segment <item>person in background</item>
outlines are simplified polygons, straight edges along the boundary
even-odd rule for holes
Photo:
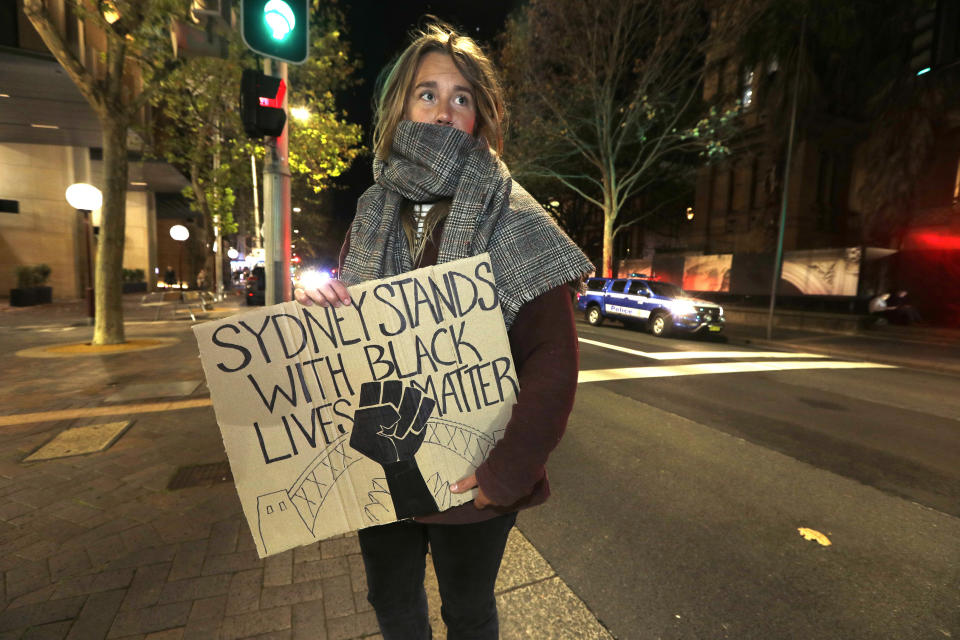
[[[451,638],[496,639],[499,632],[494,586],[507,539],[519,510],[543,503],[550,493],[544,464],[564,432],[577,384],[578,350],[569,286],[593,270],[591,263],[542,208],[512,177],[501,159],[505,110],[501,88],[490,60],[476,42],[437,22],[420,32],[381,77],[374,136],[374,184],[361,197],[342,249],[339,276],[308,290],[296,289],[295,298],[302,304],[340,307],[352,303],[346,286],[489,252],[519,383],[519,393],[504,435],[475,473],[450,486],[453,493],[475,492],[474,501],[448,510],[360,530],[358,535],[367,576],[368,594],[385,640],[419,640],[431,637],[424,586],[425,554],[430,548],[442,601],[441,614]]]
[[[165,271],[164,276],[164,283],[168,286],[166,287],[171,287],[177,284],[177,279],[176,274],[172,266],[168,266]]]

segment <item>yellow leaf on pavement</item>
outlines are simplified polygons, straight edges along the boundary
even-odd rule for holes
[[[797,531],[807,540],[817,541],[821,546],[831,546],[831,542],[827,536],[816,530],[804,527],[799,527]]]

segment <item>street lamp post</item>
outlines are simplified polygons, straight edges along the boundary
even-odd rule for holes
[[[178,259],[178,270],[177,274],[178,286],[182,298],[183,284],[182,259],[183,244],[189,237],[189,230],[183,225],[173,225],[169,232],[172,239],[180,243]]]
[[[95,312],[93,289],[93,251],[91,213],[102,206],[102,193],[98,188],[86,183],[76,183],[71,185],[66,189],[65,196],[69,204],[83,214],[85,230],[86,257],[85,299],[87,311],[87,324],[93,324]]]

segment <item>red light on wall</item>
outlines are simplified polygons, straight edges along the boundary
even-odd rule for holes
[[[910,239],[920,248],[940,250],[960,250],[960,236],[947,234],[941,234],[933,232],[916,232],[910,235]]]

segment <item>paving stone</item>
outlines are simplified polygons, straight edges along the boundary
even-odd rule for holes
[[[327,624],[328,640],[348,640],[363,637],[377,632],[379,629],[374,612],[366,612],[333,619],[328,619]]]
[[[122,604],[122,609],[137,609],[156,605],[166,582],[172,563],[164,563],[144,566],[137,568],[132,581]]]
[[[0,505],[0,520],[7,521],[11,520],[28,513],[36,509],[33,506],[17,502],[5,501],[3,505]]]
[[[199,577],[176,581],[165,584],[158,600],[160,604],[205,598],[228,594],[233,576],[229,574],[216,575]]]
[[[352,588],[354,592],[359,592],[366,593],[367,589],[366,574],[361,554],[349,555],[347,559],[348,562]]]
[[[252,635],[251,640],[289,640],[293,635],[292,629],[287,629],[253,636]]]
[[[163,563],[172,563],[179,547],[171,544],[157,547],[130,552],[110,561],[108,565],[112,568],[130,568]]]
[[[48,559],[48,564],[51,577],[57,579],[67,576],[80,574],[90,569],[91,565],[89,557],[85,551],[73,549],[64,551],[51,555]]]
[[[326,625],[326,619],[322,602],[316,601],[314,602],[306,602],[293,605],[293,640],[327,640]]]
[[[127,551],[135,551],[163,545],[162,540],[150,523],[140,525],[124,531],[120,534]]]
[[[233,574],[227,599],[226,614],[230,616],[255,611],[260,608],[260,597],[263,574],[262,569],[254,569]]]
[[[51,583],[46,562],[30,562],[22,561],[6,572],[5,577],[6,598],[14,598],[25,593],[35,591],[47,586]]]
[[[48,507],[56,518],[80,525],[84,524],[92,518],[102,514],[102,510],[92,506],[79,502],[74,499],[60,501]]]
[[[197,540],[195,541],[183,542],[178,545],[172,568],[168,579],[172,581],[190,577],[200,576],[206,551],[207,540]]]
[[[123,421],[95,424],[72,428],[61,432],[48,443],[26,458],[25,462],[39,461],[102,451],[108,448],[134,423],[128,419]]]
[[[93,594],[88,598],[75,622],[69,631],[68,640],[85,640],[89,638],[105,638],[113,623],[114,618],[126,594],[125,590],[120,589],[112,591]]]
[[[155,382],[143,384],[131,384],[123,386],[104,399],[105,402],[125,402],[149,398],[156,398],[188,396],[194,392],[200,384],[201,380],[185,380],[187,381]]]
[[[207,524],[188,520],[182,517],[166,519],[152,524],[164,543],[170,544],[201,540],[206,544],[206,539],[209,534],[209,527]]]
[[[224,617],[227,597],[225,595],[198,600],[194,602],[184,633],[184,639],[207,640],[218,637],[220,628]]]
[[[16,555],[32,561],[38,561],[45,560],[56,551],[60,547],[55,542],[45,539],[41,539],[28,546],[19,550]]]
[[[285,606],[225,618],[222,626],[221,635],[222,640],[233,640],[291,628],[291,607]]]
[[[7,605],[9,609],[35,604],[49,600],[56,590],[56,584],[51,584],[43,588],[26,593],[16,598]]]
[[[344,556],[352,554],[360,553],[359,541],[356,535],[350,535],[346,537],[323,540],[320,544],[323,558],[330,558]]]
[[[319,600],[323,598],[322,580],[272,587],[264,587],[261,593],[260,607],[269,608],[284,605],[289,605],[312,600]]]
[[[282,553],[268,557],[263,560],[264,572],[264,577],[263,582],[264,586],[278,586],[291,584],[293,581],[293,554],[291,549]]]
[[[20,640],[61,640],[65,638],[72,624],[72,621],[61,621],[32,627],[26,630]]]
[[[183,640],[209,640],[221,637],[222,616],[218,618],[203,619],[195,621],[189,621],[184,629]]]
[[[368,601],[366,591],[362,592],[354,592],[354,603],[356,611],[360,613],[374,610]]]
[[[71,620],[80,612],[86,598],[81,596],[71,598],[54,600],[27,606],[7,610],[0,614],[0,631],[9,631],[58,621]]]
[[[236,552],[240,526],[239,521],[231,519],[213,524],[208,542],[207,553],[210,555],[227,554]]]
[[[207,575],[230,572],[230,573],[257,568],[262,568],[262,562],[254,551],[245,551],[225,555],[207,556],[204,562],[202,574]]]
[[[125,588],[129,586],[133,578],[133,569],[119,569],[104,572],[80,576],[59,583],[54,598],[61,598],[107,591],[119,588]]]
[[[119,534],[113,534],[87,547],[86,552],[90,559],[92,566],[97,567],[104,566],[116,558],[118,550],[123,549],[123,544],[122,539]]]
[[[146,636],[144,640],[183,640],[185,628],[177,628],[158,632],[151,633]]]
[[[192,606],[191,602],[179,602],[171,604],[156,606],[145,609],[126,611],[121,611],[116,615],[107,637],[111,639],[136,634],[144,634],[184,626],[187,621]]]
[[[315,562],[321,560],[323,557],[321,552],[320,543],[316,543],[308,545],[294,548],[294,560],[295,564],[305,562]]]
[[[349,576],[344,575],[322,579],[322,585],[324,600],[325,612],[328,619],[338,617],[346,616],[355,613],[353,594],[351,589]]]

